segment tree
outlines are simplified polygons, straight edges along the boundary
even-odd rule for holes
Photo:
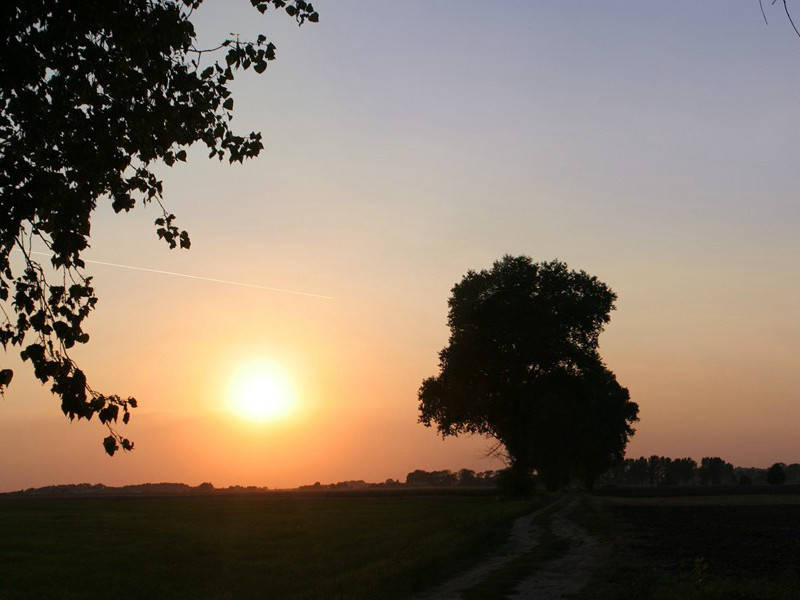
[[[625,483],[635,485],[645,485],[648,480],[649,465],[648,460],[644,457],[640,457],[637,459],[625,459]]]
[[[668,467],[668,478],[676,485],[687,485],[693,482],[697,468],[697,463],[692,459],[687,457],[672,460]]]
[[[411,486],[446,487],[450,487],[456,485],[458,481],[457,475],[449,470],[432,471],[428,472],[424,470],[417,469],[407,474],[405,484]]]
[[[523,476],[535,469],[551,489],[559,486],[571,472],[581,474],[591,487],[595,476],[608,468],[613,458],[621,458],[639,409],[603,362],[598,354],[598,338],[617,297],[606,285],[583,271],[570,271],[565,263],[557,261],[535,263],[528,257],[505,256],[489,270],[471,271],[451,290],[448,319],[450,333],[449,344],[439,354],[439,375],[424,380],[419,391],[420,422],[427,426],[435,425],[442,436],[476,433],[493,437],[506,449],[512,471]]]
[[[782,463],[774,463],[767,471],[766,478],[768,485],[782,485],[786,480],[786,474],[784,469],[785,465]]]
[[[254,42],[228,38],[212,49],[198,49],[191,17],[203,0],[86,0],[79,2],[30,0],[0,3],[0,191],[0,299],[4,317],[0,325],[0,344],[22,348],[21,357],[32,364],[36,377],[60,397],[62,412],[71,419],[98,417],[110,430],[103,444],[108,454],[134,446],[113,428],[119,417],[127,424],[137,400],[99,393],[91,388],[84,373],[69,356],[70,347],[89,341],[82,324],[98,302],[81,256],[89,244],[91,218],[98,202],[109,202],[116,212],[129,211],[138,203],[157,203],[162,213],[155,221],[156,233],[170,247],[190,248],[190,236],[175,225],[175,218],[162,203],[162,185],[153,167],[187,160],[186,148],[198,142],[207,146],[210,156],[235,162],[258,155],[263,147],[260,133],[238,136],[229,128],[234,103],[229,87],[237,71],[250,69],[262,74],[277,50],[262,34]],[[257,10],[282,9],[301,23],[318,21],[318,15],[306,0],[249,0]],[[49,282],[34,246],[47,249],[57,282]],[[11,383],[13,372],[0,369],[0,394]],[[14,268],[13,250],[19,251],[22,268]]]
[[[736,482],[736,477],[733,465],[725,461],[719,457],[703,457],[698,471],[700,483],[704,485],[712,484],[719,485],[724,481],[731,482]]]
[[[474,470],[464,468],[459,470],[458,475],[458,485],[463,486],[474,486],[477,481],[476,474]]]

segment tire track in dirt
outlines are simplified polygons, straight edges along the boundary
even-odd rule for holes
[[[415,596],[410,600],[455,600],[461,598],[460,593],[472,587],[481,581],[491,572],[504,566],[518,556],[530,550],[536,545],[539,534],[539,527],[533,524],[534,520],[546,511],[552,510],[552,504],[536,511],[520,517],[515,520],[508,539],[498,550],[473,567],[435,587],[419,595]]]
[[[513,600],[558,600],[571,597],[586,586],[601,552],[600,541],[569,517],[577,507],[578,500],[576,497],[569,505],[552,516],[551,527],[554,534],[558,537],[569,541],[569,548],[565,554],[553,560],[542,564],[527,578],[520,583],[509,598]]]
[[[518,518],[514,523],[508,540],[502,547],[471,568],[420,595],[414,596],[411,600],[460,600],[463,592],[479,584],[491,573],[500,569],[537,546],[542,528],[534,522],[545,513],[550,513],[550,529],[557,537],[568,540],[569,546],[566,553],[553,560],[542,563],[527,577],[520,582],[508,598],[515,600],[555,600],[568,597],[577,592],[586,585],[600,553],[599,541],[570,517],[577,507],[579,498],[574,497],[567,501],[560,501]]]

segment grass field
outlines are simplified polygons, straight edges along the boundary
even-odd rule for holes
[[[263,495],[156,498],[0,498],[0,598],[326,598],[398,598],[425,588],[454,573],[505,539],[513,518],[533,508],[535,501],[505,501],[484,497],[341,497],[337,498]]]
[[[609,540],[610,556],[581,597],[586,599],[653,600],[687,599],[752,600],[800,600],[800,496],[761,495],[669,498],[615,498],[595,499],[602,515],[600,530]]]
[[[546,501],[507,501],[484,496],[334,496],[290,494],[267,494],[254,496],[55,498],[0,498],[0,598],[239,598],[314,599],[403,598],[438,584],[471,565],[505,540],[513,518],[544,505]],[[603,542],[594,576],[579,597],[585,600],[706,599],[800,600],[800,495],[582,498],[570,518]],[[548,561],[558,560],[574,543],[555,536],[549,526],[550,515],[569,500],[565,498],[543,511],[536,521],[541,532],[539,545],[495,571],[464,593],[464,598],[501,598]]]

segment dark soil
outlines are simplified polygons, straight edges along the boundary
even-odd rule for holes
[[[800,504],[774,504],[748,505],[614,505],[607,507],[626,542],[624,552],[633,555],[637,562],[645,562],[654,568],[670,572],[683,573],[706,569],[710,575],[726,577],[750,577],[760,578],[784,573],[788,570],[800,570]]]

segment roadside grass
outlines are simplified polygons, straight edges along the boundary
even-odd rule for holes
[[[340,498],[274,497],[252,497],[10,499],[0,499],[0,597],[7,599],[36,597],[57,599],[90,598],[274,598],[323,599],[400,598],[427,588],[460,571],[506,540],[513,519],[541,505],[543,500],[501,500],[483,497],[364,497]]]

